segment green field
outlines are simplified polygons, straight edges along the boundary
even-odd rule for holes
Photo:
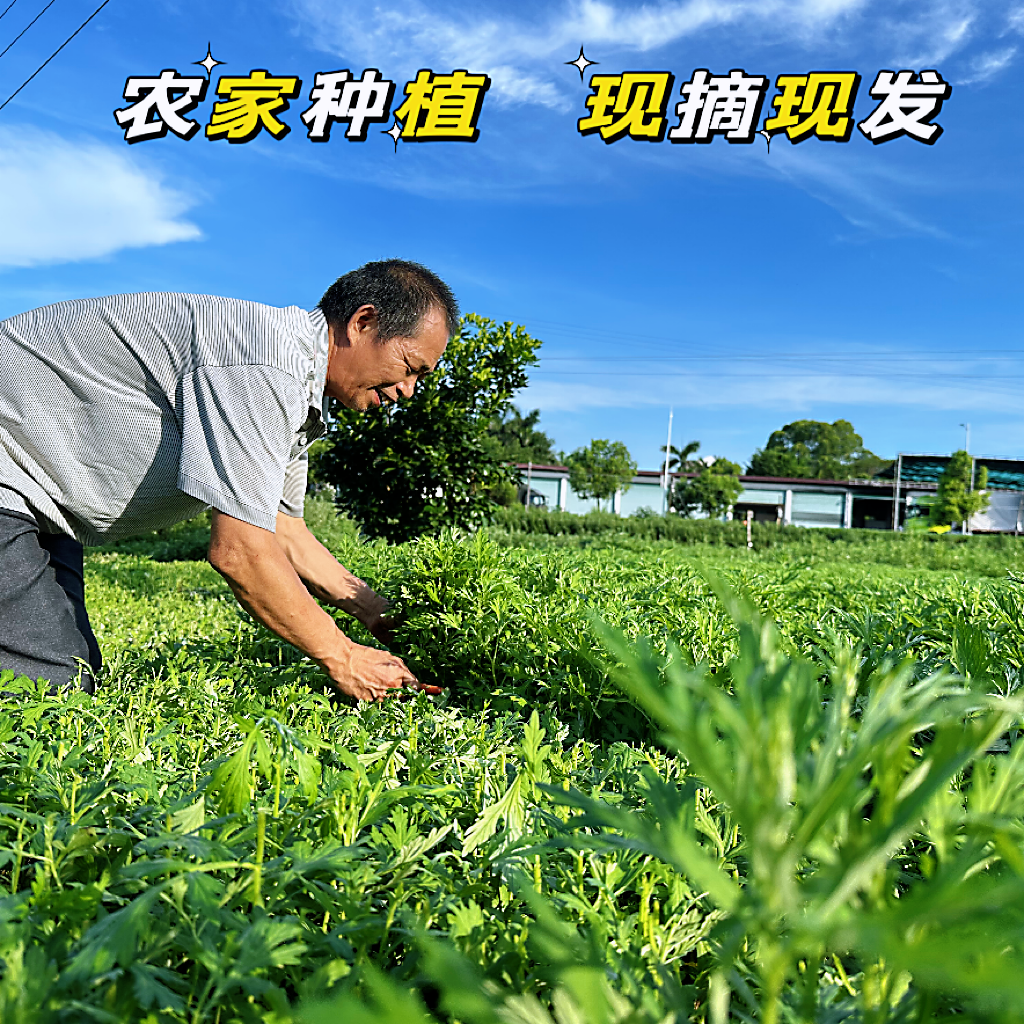
[[[626,526],[557,535],[507,519],[484,535],[427,539],[400,547],[361,543],[353,527],[314,499],[307,518],[339,559],[395,602],[401,621],[396,648],[421,678],[447,686],[446,694],[356,708],[329,696],[314,665],[251,621],[201,555],[203,528],[184,527],[87,557],[88,603],[107,663],[98,695],[49,696],[44,686],[8,680],[0,725],[0,1022],[46,1022],[465,1022],[539,1023],[1024,1021],[1024,744],[1015,743],[1024,721],[1024,541],[784,533],[762,535],[753,553],[717,525],[675,541]]]

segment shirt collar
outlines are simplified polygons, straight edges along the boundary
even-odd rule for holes
[[[322,410],[328,365],[329,343],[328,323],[321,309],[317,307],[308,312],[313,335],[314,349],[314,356],[313,379],[310,385],[309,405]]]

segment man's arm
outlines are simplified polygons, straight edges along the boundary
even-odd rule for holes
[[[332,618],[316,602],[303,584],[275,534],[214,510],[208,559],[225,578],[239,602],[259,621],[279,636],[296,646],[321,666],[340,691],[362,700],[380,700],[393,695],[402,687],[423,688],[400,659],[388,653],[354,643],[340,631]],[[366,596],[350,582],[344,599],[354,601],[361,610]],[[341,570],[351,582],[356,578]]]
[[[310,532],[303,519],[278,512],[276,523],[276,537],[291,565],[314,597],[340,608],[361,622],[377,639],[386,644],[391,642],[390,623],[385,614],[389,606],[388,602],[338,562],[326,547]]]

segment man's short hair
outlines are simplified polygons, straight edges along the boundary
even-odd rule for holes
[[[385,342],[394,336],[414,336],[423,317],[433,305],[439,307],[445,315],[449,338],[458,332],[460,315],[457,302],[450,288],[430,270],[414,262],[396,259],[368,263],[338,278],[328,289],[320,301],[319,306],[328,323],[344,328],[358,309],[367,304],[373,305],[377,314],[378,341]]]

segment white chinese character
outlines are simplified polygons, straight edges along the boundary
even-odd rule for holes
[[[928,123],[941,109],[943,101],[951,95],[952,87],[934,70],[923,70],[918,77],[909,69],[895,73],[886,69],[878,73],[870,92],[871,97],[883,100],[866,119],[858,123],[859,130],[875,144],[905,135],[909,135],[926,144],[932,145],[944,131],[939,125]]]
[[[370,68],[365,70],[360,80],[350,80],[350,72],[346,70],[326,73],[318,72],[309,98],[314,102],[300,117],[309,128],[308,139],[320,142],[328,141],[334,121],[349,121],[349,126],[345,134],[350,141],[366,141],[368,123],[386,122],[395,86],[394,82],[380,79],[378,69]]]
[[[722,134],[731,143],[751,143],[769,80],[763,76],[748,76],[741,70],[732,70],[728,76],[710,76],[708,69],[696,69],[691,80],[681,86],[681,94],[687,98],[676,105],[676,112],[680,119],[680,123],[667,134],[671,142],[690,142],[709,141],[714,134]]]
[[[125,128],[125,141],[131,144],[148,139],[165,137],[168,129],[186,141],[199,129],[199,123],[180,116],[195,108],[204,98],[208,81],[205,77],[179,77],[175,69],[164,69],[158,78],[128,77],[122,97],[137,100],[134,104],[114,111],[114,116],[119,125]]]

